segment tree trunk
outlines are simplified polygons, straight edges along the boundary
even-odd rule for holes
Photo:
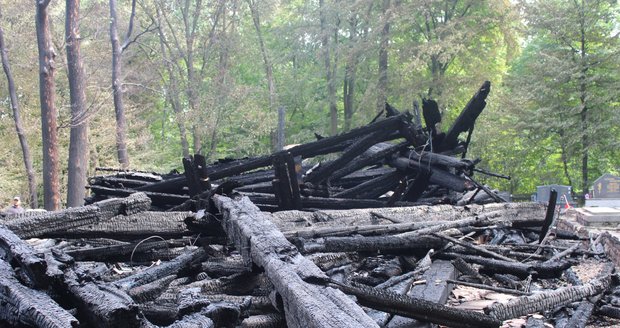
[[[56,53],[54,49],[51,37],[50,24],[48,13],[48,7],[50,0],[38,0],[36,4],[36,25],[39,60],[40,106],[41,106],[43,168],[44,208],[47,210],[58,210],[60,205],[58,147],[57,124],[57,109],[55,106],[55,99],[54,62]]]
[[[582,195],[585,199],[585,196],[588,192],[588,157],[589,153],[588,122],[588,104],[586,103],[587,95],[587,79],[586,75],[588,70],[587,61],[587,53],[585,29],[586,27],[585,17],[584,0],[580,1],[580,34],[581,38],[580,43],[580,50],[581,59],[580,63],[581,67],[581,73],[579,77],[580,97],[580,103],[581,107],[580,116],[581,129],[582,171]]]
[[[321,36],[325,70],[328,96],[328,102],[330,117],[330,135],[335,136],[338,132],[338,111],[336,101],[335,75],[336,69],[336,63],[332,65],[330,36],[332,31],[328,29],[327,10],[324,0],[319,0],[320,20]],[[337,37],[337,30],[334,28],[334,36]]]
[[[157,7],[157,19],[152,18],[160,28],[158,28],[158,32],[163,62],[168,78],[166,97],[175,114],[175,120],[178,126],[183,157],[188,158],[190,155],[188,138],[187,137],[186,118],[181,107],[181,102],[179,98],[180,91],[178,89],[179,82],[176,76],[172,66],[171,58],[166,58],[166,54],[169,54],[172,58],[172,53],[169,51],[170,47],[167,42],[164,32],[161,27],[163,24],[163,20],[161,10]],[[163,77],[161,79],[165,81]]]
[[[269,107],[272,112],[275,113],[277,109],[277,95],[275,87],[275,81],[273,75],[273,68],[265,46],[260,25],[260,18],[257,6],[257,2],[253,0],[247,0],[250,8],[253,21],[263,59],[268,86],[269,96]],[[284,143],[283,137],[279,133],[280,130],[278,125],[275,144],[273,145],[274,151],[282,150]]]
[[[344,131],[347,131],[351,129],[352,122],[352,118],[355,108],[354,110],[353,104],[355,92],[356,74],[358,61],[357,51],[353,50],[347,61],[345,69],[345,77],[343,86],[344,120]],[[350,47],[356,47],[357,36],[358,34],[357,28],[358,22],[356,15],[353,13],[349,20],[350,28],[350,32],[349,42],[353,45]]]
[[[197,113],[198,109],[196,90],[198,83],[196,79],[196,73],[194,65],[194,47],[198,21],[201,19],[200,14],[201,14],[202,0],[197,0],[194,9],[194,15],[190,17],[190,1],[185,1],[185,6],[183,11],[182,9],[183,17],[186,47],[184,59],[187,72],[187,80],[186,91],[190,113]],[[201,128],[202,124],[195,121],[192,127],[193,135],[193,148],[194,153],[201,153],[203,146],[202,142],[203,136],[203,132]]]
[[[121,55],[122,57],[123,48],[118,37],[118,22],[116,0],[109,0],[110,12],[110,37],[112,48],[112,84],[116,122],[116,138],[117,158],[122,168],[127,168],[129,165],[129,160],[126,141],[127,135],[127,126],[123,101]],[[132,1],[132,10],[127,37],[131,36],[136,0]]]
[[[39,208],[36,186],[36,179],[29,147],[22,124],[14,81],[10,66],[2,28],[0,26],[0,46],[1,58],[4,71],[7,78],[8,89],[16,132],[21,145],[24,163],[28,179],[29,191],[29,204],[31,208]]]
[[[89,117],[86,109],[85,90],[85,76],[80,47],[79,16],[79,0],[66,0],[66,12],[65,31],[69,87],[70,89],[71,113],[71,123],[68,168],[67,203],[67,207],[74,207],[83,205],[86,192],[85,186],[86,186],[88,162],[88,125]]]
[[[381,35],[379,49],[379,75],[377,89],[378,92],[377,107],[378,112],[384,109],[387,101],[388,68],[388,51],[390,28],[390,0],[383,0],[382,11],[383,26],[381,31]]]

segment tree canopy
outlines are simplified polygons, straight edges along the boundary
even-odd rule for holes
[[[409,0],[399,1],[285,0],[188,0],[184,1],[152,0],[123,1],[79,0],[79,50],[82,61],[84,101],[80,122],[88,122],[87,174],[93,174],[95,166],[123,167],[162,172],[180,167],[180,158],[199,151],[210,160],[264,154],[277,147],[278,108],[284,108],[285,144],[311,141],[315,134],[326,135],[342,132],[372,120],[383,100],[402,110],[412,110],[413,102],[428,98],[437,99],[447,127],[483,80],[494,82],[488,104],[477,123],[469,155],[482,158],[481,168],[513,177],[509,180],[486,178],[485,183],[518,194],[532,193],[537,185],[552,183],[569,184],[581,192],[602,173],[620,173],[619,12],[620,5],[614,0]],[[40,3],[0,0],[0,23],[13,76],[24,135],[30,146],[35,174],[43,177],[46,152],[40,127],[42,120],[35,11]],[[71,129],[77,126],[68,77],[74,76],[76,65],[67,64],[68,38],[77,37],[65,31],[66,2],[50,1],[47,10],[52,45],[55,52],[54,69],[55,97],[51,100],[57,111],[58,162],[61,200],[65,205]],[[29,186],[6,79],[0,79],[0,136],[4,142],[0,152],[0,206],[16,195],[27,195]],[[119,134],[118,99],[123,109],[125,135]],[[117,42],[112,39],[111,19]]]

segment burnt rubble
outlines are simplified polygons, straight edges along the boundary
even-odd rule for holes
[[[3,217],[0,227],[0,324],[18,327],[413,327],[437,325],[452,327],[499,327],[520,319],[526,327],[541,327],[547,322],[559,327],[579,327],[620,317],[615,267],[601,249],[599,239],[583,238],[555,226],[560,214],[555,204],[511,203],[473,178],[478,161],[465,159],[469,141],[458,141],[459,134],[472,131],[474,122],[484,107],[490,84],[484,83],[446,134],[434,128],[440,117],[433,101],[424,100],[421,117],[386,106],[385,117],[341,135],[323,138],[263,157],[221,161],[209,165],[200,154],[183,160],[184,173],[157,174],[152,172],[99,170],[107,174],[89,178],[91,195],[85,206],[54,212],[31,212]],[[469,295],[496,295],[484,302]],[[307,159],[318,161],[318,165],[306,165]],[[432,129],[422,129],[421,119]]]

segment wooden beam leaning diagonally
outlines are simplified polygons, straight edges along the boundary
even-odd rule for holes
[[[342,292],[334,288],[308,284],[303,279],[309,277],[326,277],[324,273],[312,262],[300,254],[296,247],[291,244],[269,218],[270,214],[261,212],[247,197],[233,199],[222,196],[214,195],[214,202],[223,216],[222,224],[229,238],[233,241],[242,255],[247,266],[254,264],[263,268],[282,299],[288,327],[378,327],[376,323],[352,300]]]

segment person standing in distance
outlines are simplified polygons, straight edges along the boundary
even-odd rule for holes
[[[21,201],[19,196],[15,196],[13,199],[13,204],[4,209],[4,213],[7,214],[17,214],[24,213],[25,209],[21,206]]]

